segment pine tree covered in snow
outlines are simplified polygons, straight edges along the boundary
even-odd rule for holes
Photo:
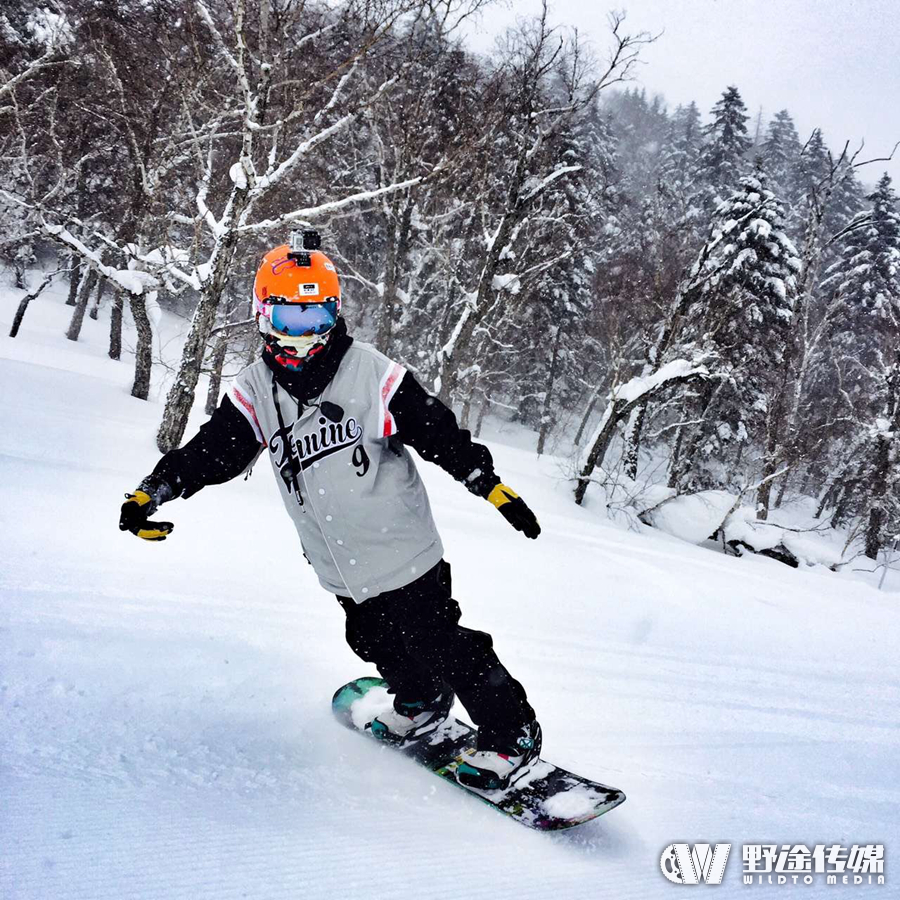
[[[704,174],[710,193],[708,202],[714,204],[720,197],[726,197],[738,186],[740,178],[747,169],[746,155],[752,144],[747,127],[748,116],[746,107],[737,88],[730,85],[723,93],[721,98],[711,109],[712,120],[704,130],[706,138],[701,157]]]
[[[897,197],[890,178],[886,173],[880,180],[875,191],[866,198],[872,205],[871,209],[857,214],[845,228],[840,259],[829,268],[822,287],[832,293],[841,309],[833,316],[845,325],[854,320],[866,324],[873,339],[868,350],[883,351],[883,339],[890,341],[900,334],[900,213],[897,208]]]
[[[684,419],[700,421],[678,430],[679,452],[673,462],[672,482],[684,490],[740,483],[741,472],[737,467],[746,446],[761,435],[772,387],[772,373],[782,360],[791,318],[795,276],[800,266],[796,250],[784,231],[784,208],[774,194],[764,187],[761,173],[741,179],[741,187],[717,208],[710,236],[690,277],[699,287],[676,355],[695,358],[707,364],[713,376],[692,399]]]
[[[777,113],[769,124],[762,148],[762,157],[770,188],[789,205],[795,204],[802,188],[796,183],[795,174],[802,147],[798,138],[796,127],[789,112],[784,109]]]
[[[900,429],[900,260],[900,209],[889,175],[885,174],[868,198],[872,209],[861,212],[845,227],[840,258],[828,269],[822,288],[833,298],[829,314],[832,344],[831,358],[840,378],[843,417],[854,425],[844,430],[843,445],[854,449],[827,490],[826,502],[834,507],[838,522],[855,512],[866,521],[866,555],[875,559],[885,537],[886,527],[900,527],[900,510],[893,498],[900,483],[898,433]]]
[[[893,355],[900,341],[900,213],[896,194],[886,173],[867,199],[872,208],[858,213],[843,230],[840,258],[830,266],[822,283],[823,292],[832,298],[832,307],[829,312],[834,360],[842,374],[842,387],[855,412],[871,420],[883,414],[884,396],[894,362]]]
[[[864,198],[854,167],[847,158],[846,152],[837,160],[826,145],[821,129],[814,129],[806,143],[795,158],[792,170],[786,180],[792,186],[794,207],[788,223],[790,232],[799,240],[809,220],[811,207],[817,213],[820,206],[823,217],[823,237],[826,243],[825,251],[827,256],[830,246],[829,239],[842,229],[862,207]]]
[[[653,189],[658,177],[661,154],[669,124],[663,99],[659,95],[648,97],[646,90],[627,89],[606,99],[603,105],[604,112],[610,115],[615,122],[615,133],[616,153],[629,160],[629,165],[623,173],[623,189],[635,195],[645,195]]]
[[[660,260],[661,277],[655,279],[667,293],[674,293],[680,279],[701,245],[708,227],[708,216],[704,209],[705,195],[707,191],[701,160],[703,141],[700,112],[696,104],[692,102],[686,106],[678,107],[672,116],[661,155],[657,188],[646,203],[653,207],[652,222],[647,224],[657,236],[656,247]]]
[[[670,120],[661,154],[661,160],[659,168],[659,180],[660,188],[680,200],[683,211],[687,212],[699,188],[699,172],[703,141],[700,113],[696,103],[692,102],[686,106],[677,107]]]

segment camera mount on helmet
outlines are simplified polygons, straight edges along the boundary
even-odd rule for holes
[[[318,250],[321,245],[321,236],[317,230],[308,229],[300,231],[291,231],[290,236],[288,259],[293,260],[299,267],[311,267],[310,251]]]

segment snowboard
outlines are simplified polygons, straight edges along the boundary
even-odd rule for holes
[[[465,792],[472,794],[504,814],[533,829],[551,831],[574,827],[607,813],[627,799],[622,791],[569,772],[541,759],[526,767],[513,784],[502,790],[484,791],[460,785],[453,776],[465,750],[476,746],[476,728],[451,716],[434,730],[399,744],[377,741],[403,754]],[[339,689],[333,697],[332,706],[336,718],[348,729],[370,735],[369,727],[373,719],[392,705],[386,682],[379,677],[363,677],[350,682]]]

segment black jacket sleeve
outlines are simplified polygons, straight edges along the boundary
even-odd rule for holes
[[[437,464],[474,493],[485,498],[500,480],[495,474],[491,454],[486,446],[472,441],[470,432],[459,427],[454,413],[437,398],[428,394],[411,373],[407,371],[389,403],[389,408],[397,427],[396,437],[404,444],[414,448],[423,459]]]
[[[171,491],[170,499],[176,497],[189,497],[207,485],[223,483],[240,475],[259,453],[261,446],[250,424],[226,395],[211,417],[186,445],[163,455],[147,482],[163,482]]]

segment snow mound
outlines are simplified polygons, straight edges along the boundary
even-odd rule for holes
[[[726,543],[737,542],[745,544],[757,552],[774,549],[782,543],[785,532],[782,528],[756,519],[753,511],[748,507],[742,507],[729,515],[724,524],[724,534]]]
[[[740,544],[758,553],[773,551],[772,555],[783,560],[793,557],[797,563],[810,566],[821,565],[833,567],[842,561],[842,552],[839,546],[822,535],[813,532],[799,533],[773,523],[758,520],[750,507],[742,507],[728,516],[723,527],[725,541],[729,544]]]
[[[647,524],[690,543],[699,544],[715,533],[720,527],[737,501],[737,497],[725,491],[714,490],[688,495],[682,495],[666,501],[660,505],[643,513],[640,518]]]
[[[236,162],[229,168],[229,176],[234,185],[241,190],[246,189],[248,184],[245,170],[241,162]]]
[[[634,496],[632,505],[637,511],[639,516],[648,511],[677,496],[677,491],[673,488],[658,484],[648,484],[640,485],[629,479],[625,483],[626,488],[631,490]]]
[[[842,562],[842,554],[839,547],[819,536],[808,535],[785,532],[783,536],[783,544],[801,562],[809,566],[817,565],[834,566]]]

